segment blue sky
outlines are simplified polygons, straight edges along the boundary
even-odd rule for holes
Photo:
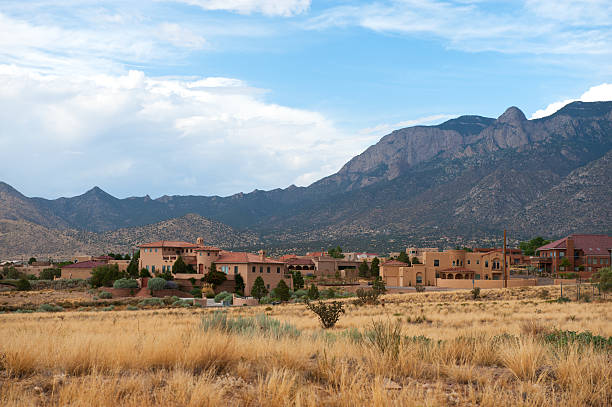
[[[516,105],[530,117],[544,117],[572,100],[612,100],[612,2],[593,0],[579,2],[563,0],[490,1],[472,0],[321,1],[313,0],[234,0],[116,1],[34,0],[0,1],[0,148],[7,153],[0,162],[0,178],[29,196],[53,197],[78,195],[96,184],[115,196],[181,194],[222,195],[310,183],[337,171],[345,162],[394,129],[419,124],[435,124],[463,113],[497,117],[509,106]]]

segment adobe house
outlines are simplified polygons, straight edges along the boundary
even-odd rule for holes
[[[252,285],[257,277],[261,276],[268,290],[274,289],[282,279],[291,288],[293,283],[285,262],[267,257],[265,251],[260,250],[258,254],[226,251],[214,246],[205,245],[202,238],[198,238],[196,243],[177,241],[161,241],[143,244],[140,248],[139,269],[146,268],[151,274],[167,272],[172,272],[172,267],[180,255],[185,263],[192,266],[195,273],[173,275],[180,285],[180,280],[189,280],[193,278],[199,281],[206,274],[210,271],[211,265],[215,262],[216,270],[225,273],[228,281],[234,281],[236,275],[241,275],[245,284],[245,295],[250,295]]]

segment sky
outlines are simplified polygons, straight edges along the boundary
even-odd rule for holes
[[[0,0],[0,179],[27,195],[51,198],[80,195],[96,185],[117,197],[177,195],[226,195],[254,190],[305,186],[340,169],[343,164],[393,130],[407,126],[436,124],[466,113],[498,118],[508,106],[517,106],[530,118],[546,117],[571,101],[612,100],[612,2],[608,0],[526,0],[522,1],[438,0],[157,0],[103,1],[81,0]]]

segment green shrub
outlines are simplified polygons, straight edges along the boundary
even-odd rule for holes
[[[198,298],[202,298],[202,292],[201,288],[197,287],[196,287],[191,290],[190,289],[190,293],[193,297]]]
[[[165,288],[166,284],[166,280],[162,278],[158,277],[156,277],[148,280],[147,287],[151,292],[152,293],[155,291],[162,290]]]
[[[177,306],[184,307],[188,307],[192,306],[193,302],[194,301],[186,300],[182,300],[181,299],[174,301],[172,304],[172,306],[179,307]]]
[[[133,279],[123,278],[115,281],[113,285],[114,288],[123,289],[134,289],[138,288],[138,282]]]
[[[86,289],[89,285],[86,279],[59,279],[57,280],[41,280],[31,281],[30,283],[33,289],[39,290],[46,289],[60,290],[73,289]]]
[[[383,279],[379,276],[374,279],[373,286],[372,286],[374,290],[380,292],[378,293],[383,294],[386,292],[386,288]]]
[[[146,298],[139,302],[140,307],[141,306],[159,306],[164,305],[164,303],[162,299],[160,298]]]
[[[260,314],[253,317],[242,317],[228,318],[227,313],[222,311],[216,311],[203,317],[202,322],[202,326],[204,330],[217,330],[228,333],[235,334],[239,334],[248,336],[261,335],[276,339],[280,339],[285,337],[296,338],[301,335],[301,331],[291,324],[282,322],[264,314]]]
[[[130,305],[128,305],[126,309],[126,310],[131,311],[141,310],[140,309],[140,308],[136,306]]]
[[[122,278],[126,276],[125,273],[119,271],[117,264],[109,264],[100,266],[93,269],[91,278],[90,279],[91,285],[94,287],[100,287],[102,286],[111,287],[115,281]]]
[[[273,291],[274,292],[274,296],[278,298],[282,301],[284,302],[288,301],[291,297],[291,293],[289,288],[287,284],[286,284],[284,280],[280,280],[277,286]]]
[[[320,296],[319,291],[316,285],[312,283],[308,291],[308,297],[310,300],[314,300],[319,299]]]
[[[40,312],[60,312],[64,310],[61,306],[54,305],[52,304],[41,304],[37,310]]]
[[[17,290],[22,291],[28,291],[32,289],[30,282],[30,281],[25,278],[22,278],[18,280],[15,286]]]
[[[381,292],[371,289],[366,290],[359,287],[356,292],[357,298],[353,301],[355,305],[361,306],[367,304],[371,305],[378,304],[378,298]]]
[[[113,311],[114,309],[114,305],[109,305],[111,306],[104,307],[100,310],[105,311]]]
[[[575,344],[581,347],[587,346],[591,346],[597,349],[612,351],[612,337],[607,338],[602,336],[596,335],[588,331],[583,332],[579,332],[563,330],[557,330],[551,333],[547,334],[543,337],[545,342],[558,347],[565,347],[572,344]]]
[[[369,343],[376,348],[383,354],[390,354],[394,359],[398,355],[402,341],[401,330],[401,321],[397,320],[393,323],[391,322],[373,321],[369,330],[367,330],[364,336]]]
[[[112,298],[112,294],[110,292],[102,291],[98,295],[100,299],[110,299]]]
[[[48,268],[43,270],[42,270],[39,275],[39,279],[42,280],[52,280],[57,277],[61,277],[61,268]]]
[[[425,292],[425,286],[421,285],[416,285],[415,288],[416,292],[421,293],[421,292]]]
[[[297,298],[302,298],[308,296],[308,291],[304,289],[298,289],[292,294]]]
[[[474,287],[471,291],[472,296],[474,300],[475,300],[480,298],[480,294],[481,290],[480,287]]]
[[[267,295],[263,297],[259,300],[260,305],[261,304],[264,305],[269,304],[275,301],[276,299],[268,295]]]
[[[334,301],[330,303],[325,303],[320,301],[316,304],[309,302],[306,303],[307,308],[318,316],[323,327],[327,329],[333,327],[339,319],[341,314],[345,312],[342,302]]]
[[[215,302],[222,302],[227,299],[232,297],[233,296],[232,294],[225,291],[222,291],[214,297]]]

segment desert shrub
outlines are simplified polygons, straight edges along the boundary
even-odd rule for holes
[[[30,281],[25,278],[22,278],[18,280],[15,285],[16,289],[20,291],[28,291],[32,289],[32,287],[30,283]]]
[[[297,289],[293,294],[294,297],[297,298],[303,298],[308,296],[308,291],[304,289]]]
[[[550,297],[550,293],[548,289],[541,289],[538,293],[538,297],[541,299],[545,300],[549,298]]]
[[[320,295],[319,291],[316,285],[312,283],[308,291],[308,298],[311,300],[319,299]]]
[[[472,296],[474,300],[480,298],[480,294],[481,290],[480,287],[474,287],[471,291]]]
[[[332,327],[336,324],[339,319],[341,314],[345,312],[342,302],[334,301],[330,303],[325,303],[319,300],[317,304],[310,302],[306,303],[307,308],[318,316],[323,327],[327,329]]]
[[[177,289],[179,288],[178,284],[174,281],[170,280],[167,280],[164,287],[166,289]]]
[[[50,304],[41,304],[37,310],[40,312],[60,312],[64,310],[61,306]]]
[[[364,336],[366,340],[383,354],[389,354],[394,357],[398,355],[402,341],[401,328],[401,322],[397,320],[394,322],[373,321],[370,328],[365,332]]]
[[[153,293],[155,291],[161,290],[165,288],[166,286],[166,280],[162,278],[158,277],[156,277],[148,280],[147,284],[147,288]]]
[[[99,300],[99,297],[98,296],[94,296],[91,298],[95,301]]]
[[[112,294],[110,292],[102,291],[101,291],[98,295],[100,299],[110,299],[112,298]]]
[[[184,300],[180,299],[178,300],[173,302],[172,305],[173,306],[178,307],[176,306],[185,307],[189,307],[193,305],[193,302],[189,300]]]
[[[226,298],[231,297],[232,297],[232,294],[227,292],[228,291],[222,291],[214,297],[215,302],[223,302]]]
[[[330,288],[321,292],[321,298],[326,299],[331,299],[336,298],[336,290],[332,287],[330,287]]]
[[[374,290],[380,292],[378,293],[383,294],[386,292],[386,288],[383,279],[379,276],[374,279],[373,286],[372,286]]]
[[[12,312],[15,313],[31,313],[35,312],[34,310],[30,309],[18,309]]]
[[[269,304],[275,301],[276,300],[275,298],[268,295],[262,297],[259,301],[260,304],[264,305]]]
[[[133,279],[123,278],[115,281],[113,285],[114,288],[125,289],[134,289],[138,288],[138,282]]]
[[[264,314],[259,314],[254,317],[242,317],[228,318],[227,313],[220,311],[216,311],[203,317],[202,322],[202,328],[205,330],[217,330],[232,334],[238,334],[250,336],[257,334],[278,339],[286,337],[293,338],[300,336],[301,332],[298,328],[291,324],[282,322]]]
[[[91,285],[94,287],[100,287],[102,286],[111,287],[115,281],[121,278],[125,277],[125,273],[119,271],[117,263],[111,265],[107,264],[107,265],[100,266],[93,269],[91,278],[90,279]]]
[[[140,308],[136,306],[132,305],[128,305],[125,310],[132,311],[140,310]]]
[[[139,306],[160,306],[164,304],[163,300],[159,298],[146,298],[139,302]]]
[[[366,304],[373,305],[378,303],[378,298],[380,294],[378,291],[371,289],[367,289],[367,290],[359,288],[356,292],[357,298],[353,301],[356,306],[364,305]]]
[[[61,268],[46,268],[41,271],[39,275],[39,279],[42,280],[52,280],[56,277],[60,277],[61,275]]]
[[[423,314],[413,317],[408,316],[406,319],[407,324],[408,323],[417,324],[425,323],[429,323],[432,321],[428,319],[425,314]]]
[[[416,285],[415,288],[416,292],[424,292],[425,290],[425,286],[421,285]]]
[[[86,289],[89,285],[86,279],[59,279],[57,280],[41,280],[31,281],[30,283],[33,288],[37,290],[46,289],[60,290],[71,289]]]
[[[204,291],[203,292],[203,296],[205,296],[207,298],[214,298],[215,296],[214,290],[210,288],[209,288]]]
[[[190,289],[190,294],[196,298],[202,298],[202,289],[198,287],[196,287],[191,290]]]
[[[559,277],[562,279],[576,279],[580,276],[577,273],[573,272],[567,272],[563,273],[559,273]]]
[[[176,296],[166,296],[168,297],[164,297],[162,300],[165,305],[170,305],[179,300],[180,300],[180,298]]]
[[[595,335],[589,331],[581,332],[562,330],[557,330],[542,336],[545,342],[557,347],[566,347],[569,345],[575,344],[581,347],[587,346],[591,346],[597,349],[612,351],[612,337],[607,338],[603,336]]]
[[[114,309],[114,305],[109,305],[111,306],[104,307],[100,310],[105,311],[113,311]]]

